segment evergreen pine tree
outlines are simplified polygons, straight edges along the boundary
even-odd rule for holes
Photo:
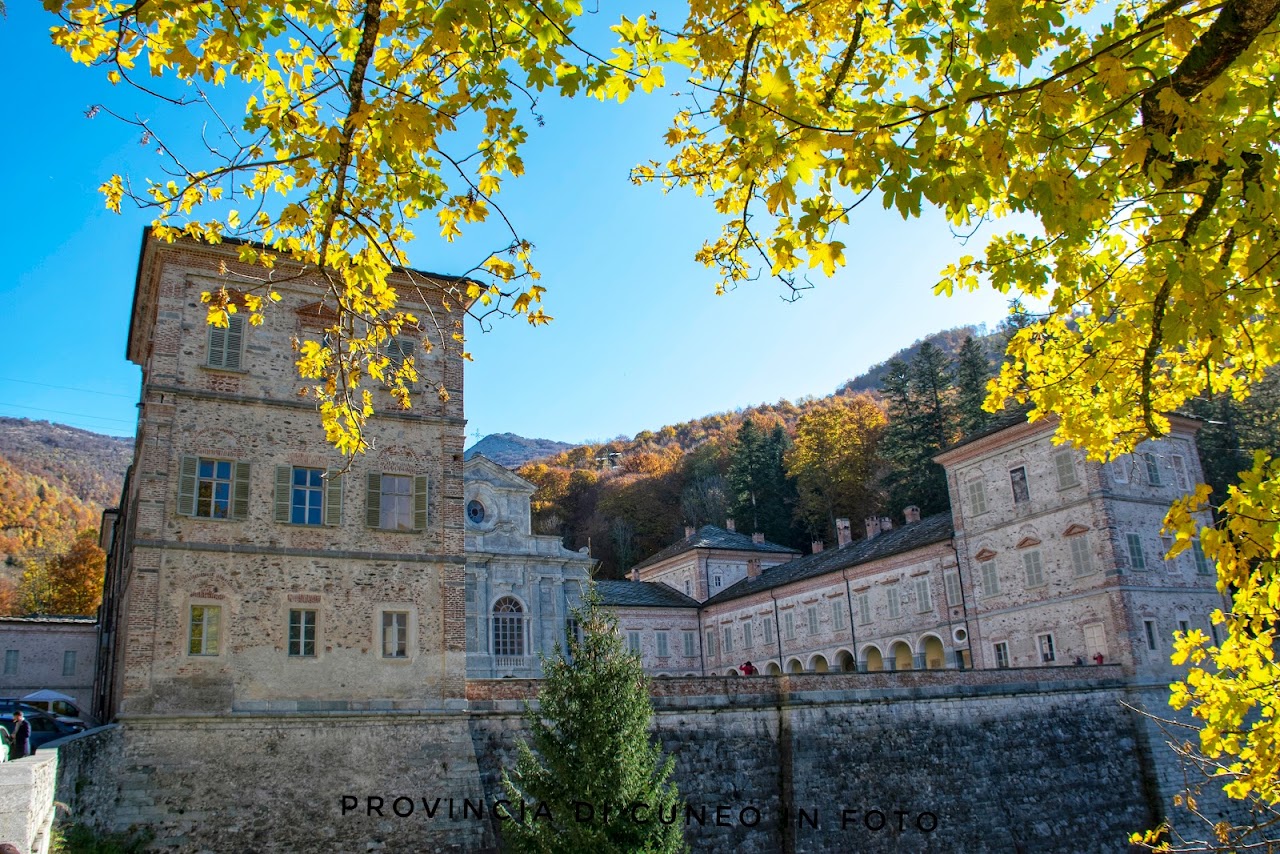
[[[895,514],[908,504],[915,504],[925,515],[944,511],[949,505],[944,469],[931,459],[949,444],[953,430],[952,388],[953,380],[945,352],[926,341],[909,364],[895,359],[889,365],[882,387],[888,405],[889,423],[881,448],[891,467],[884,481],[891,511]]]
[[[544,675],[536,712],[531,706],[525,714],[531,730],[531,743],[521,743],[514,774],[503,773],[503,785],[511,802],[510,819],[500,823],[505,848],[517,852],[562,852],[569,854],[630,854],[634,852],[684,852],[683,815],[677,788],[670,778],[675,763],[651,739],[648,729],[652,714],[648,681],[638,656],[625,650],[615,621],[590,594],[585,605],[574,613],[582,629],[581,639],[569,637],[567,657],[559,650],[543,662]],[[588,804],[593,818],[580,821],[585,814]]]
[[[743,422],[732,450],[728,476],[731,499],[731,514],[739,526],[749,527],[751,531],[759,530],[760,520],[759,508],[764,489],[764,456],[762,447],[764,440],[761,430],[753,419],[747,418]]]
[[[981,408],[986,396],[986,384],[992,373],[990,363],[982,344],[972,336],[967,336],[956,356],[956,408],[960,438],[976,435],[990,425],[992,416]]]

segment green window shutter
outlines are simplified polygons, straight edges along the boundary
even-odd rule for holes
[[[428,504],[428,478],[424,475],[414,476],[414,531],[420,532],[425,530],[427,526]]]
[[[221,367],[225,364],[227,329],[209,326],[208,339],[208,351],[207,364],[212,367]]]
[[[368,527],[375,528],[380,527],[381,473],[369,473],[367,479],[367,496],[366,523]]]
[[[329,526],[336,526],[340,524],[341,520],[342,494],[342,477],[339,471],[331,470],[326,472],[325,511],[325,524]]]
[[[288,466],[276,466],[276,477],[274,503],[275,522],[288,523],[290,518],[290,502],[292,467]]]
[[[194,515],[198,465],[199,461],[197,457],[189,456],[184,456],[181,460],[179,483],[178,504],[177,514],[188,516]]]
[[[234,464],[233,477],[233,501],[231,518],[235,520],[244,520],[248,518],[249,508],[250,463],[246,461],[238,461]]]
[[[229,319],[229,324],[226,330],[224,361],[224,365],[227,369],[236,370],[240,369],[244,330],[244,317],[239,315],[231,315]]]

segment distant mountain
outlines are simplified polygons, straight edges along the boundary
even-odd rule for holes
[[[543,457],[550,456],[575,447],[574,444],[542,439],[531,439],[509,433],[487,435],[465,451],[465,458],[469,458],[476,454],[480,454],[493,461],[508,468],[515,468],[529,461]]]
[[[852,393],[879,390],[888,370],[889,363],[895,359],[910,363],[925,342],[931,343],[949,357],[955,357],[967,337],[972,336],[984,345],[994,366],[1003,355],[1004,345],[1001,333],[987,333],[985,328],[969,325],[946,330],[931,334],[900,350],[856,377],[847,381],[836,390],[836,394]]]
[[[0,417],[0,560],[21,556],[40,556],[69,542],[78,530],[98,526],[103,508],[116,506],[133,453],[134,439],[110,437],[45,421]]]

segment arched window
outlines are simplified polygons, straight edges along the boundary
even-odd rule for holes
[[[513,597],[502,597],[493,606],[493,655],[498,656],[525,656],[525,639],[523,606]]]

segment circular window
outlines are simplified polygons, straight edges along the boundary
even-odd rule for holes
[[[485,520],[486,514],[484,505],[479,500],[471,500],[467,505],[466,511],[468,519],[474,524],[480,524]]]

